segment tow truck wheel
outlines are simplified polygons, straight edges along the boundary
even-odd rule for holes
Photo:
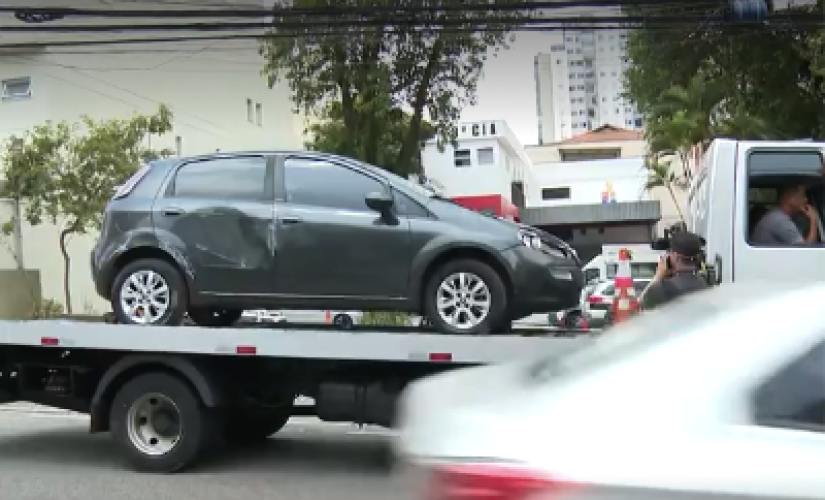
[[[250,414],[242,413],[229,417],[224,432],[225,439],[231,443],[252,443],[262,441],[281,430],[287,423],[291,416],[289,412],[278,412],[269,414]]]
[[[175,376],[161,373],[152,373],[139,376],[123,385],[115,396],[110,413],[110,433],[123,449],[132,465],[140,471],[163,473],[169,473],[178,471],[194,462],[209,442],[211,431],[211,415],[203,406],[198,397],[188,385]]]

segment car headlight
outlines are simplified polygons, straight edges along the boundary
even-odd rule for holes
[[[519,234],[520,239],[525,246],[529,248],[536,249],[542,249],[542,244],[541,239],[536,234],[526,231],[521,231]]]

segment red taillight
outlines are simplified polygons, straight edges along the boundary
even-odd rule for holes
[[[587,302],[591,304],[599,304],[604,303],[604,299],[602,296],[592,295],[587,298]]]
[[[434,470],[428,500],[527,500],[536,495],[551,495],[568,488],[571,484],[555,480],[542,472],[516,466],[502,465],[463,464],[439,467]]]

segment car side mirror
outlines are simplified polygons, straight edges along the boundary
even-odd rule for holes
[[[394,202],[393,197],[389,194],[385,192],[373,192],[365,195],[365,202],[368,207],[373,210],[383,214],[389,210],[393,206]]]

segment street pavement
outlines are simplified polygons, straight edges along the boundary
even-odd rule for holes
[[[88,435],[88,418],[70,412],[49,410],[31,405],[0,405],[0,499],[9,500],[317,500],[404,500],[417,498],[409,475],[389,471],[384,463],[390,434],[380,429],[361,430],[350,424],[328,424],[307,418],[295,419],[279,434],[257,447],[219,450],[191,471],[173,475],[152,475],[135,473],[122,462],[118,450],[108,435]]]

